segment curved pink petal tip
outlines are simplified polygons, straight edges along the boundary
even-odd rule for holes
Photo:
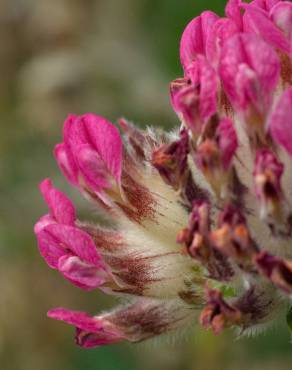
[[[47,311],[47,317],[66,322],[67,323],[75,326],[81,329],[94,332],[100,330],[102,327],[100,321],[96,320],[92,317],[91,317],[84,312],[80,311],[75,311],[60,307]]]
[[[68,182],[75,186],[78,186],[78,168],[76,163],[71,152],[66,144],[62,143],[55,145],[54,151],[54,155],[57,162],[64,176],[67,178]]]
[[[40,187],[41,192],[49,208],[54,219],[59,223],[69,225],[73,225],[76,219],[76,215],[75,208],[73,204],[68,197],[63,194],[62,192],[55,188],[54,188],[50,179],[46,179],[41,182]]]

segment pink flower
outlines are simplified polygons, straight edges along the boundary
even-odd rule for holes
[[[59,270],[63,275],[67,279],[79,287],[89,290],[101,286],[107,279],[107,275],[105,266],[100,257],[90,236],[86,233],[76,226],[76,219],[75,208],[69,199],[62,193],[53,187],[51,181],[47,179],[42,182],[40,186],[41,191],[50,209],[50,213],[39,220],[35,227],[35,232],[37,236],[40,252],[43,257],[51,268]]]
[[[55,151],[55,155],[59,165],[65,175],[71,183],[79,187],[87,187],[95,193],[106,203],[107,201],[106,191],[110,189],[119,193],[121,179],[122,161],[122,143],[117,129],[109,122],[102,117],[91,114],[86,114],[79,117],[70,115],[65,122],[64,127],[64,142],[56,146]]]
[[[42,181],[40,189],[50,211],[34,225],[41,255],[50,267],[57,270],[68,280],[84,290],[98,289],[128,301],[111,311],[93,316],[63,308],[50,309],[48,316],[76,327],[76,344],[86,348],[127,340],[137,342],[166,333],[173,333],[198,321],[217,335],[226,327],[238,327],[241,333],[256,332],[265,327],[291,303],[292,285],[291,249],[292,237],[292,214],[291,167],[292,146],[291,3],[279,0],[257,0],[247,3],[236,0],[228,0],[225,11],[226,17],[221,18],[208,10],[192,20],[183,33],[180,45],[180,56],[184,75],[170,83],[170,101],[180,121],[178,129],[170,133],[155,128],[139,129],[122,118],[119,123],[122,133],[106,119],[90,113],[79,116],[70,115],[64,123],[63,142],[55,147],[55,156],[61,170],[69,182],[112,223],[106,227],[78,218],[72,202],[48,180]]]

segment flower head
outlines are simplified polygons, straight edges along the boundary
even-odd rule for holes
[[[87,291],[98,288],[108,294],[127,298],[127,303],[107,312],[92,317],[82,312],[58,308],[49,311],[48,316],[76,326],[76,343],[87,348],[126,340],[136,342],[183,328],[196,321],[218,334],[226,327],[235,326],[243,333],[263,327],[291,300],[292,288],[292,200],[291,183],[292,127],[291,2],[277,0],[257,0],[247,3],[236,0],[228,0],[226,7],[226,16],[221,18],[212,12],[207,11],[196,17],[187,25],[180,42],[180,56],[184,76],[170,83],[170,99],[181,126],[174,134],[151,128],[142,131],[122,118],[119,122],[120,130],[105,118],[90,113],[79,116],[70,115],[64,123],[63,142],[55,147],[55,156],[61,170],[69,182],[90,202],[112,221],[111,227],[104,227],[79,219],[73,203],[47,179],[39,187],[50,211],[34,225],[40,252],[50,267],[57,270],[74,285]]]

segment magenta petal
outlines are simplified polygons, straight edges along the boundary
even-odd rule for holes
[[[207,58],[211,64],[215,67],[217,66],[221,52],[221,50],[226,41],[237,33],[239,32],[239,28],[237,24],[231,19],[225,18],[219,18],[214,24],[212,30],[208,35],[206,42],[206,54]]]
[[[239,0],[228,0],[227,4],[225,8],[225,12],[226,16],[234,21],[237,25],[240,30],[242,29],[242,17],[240,7],[241,1]]]
[[[64,276],[67,279],[77,286],[83,289],[87,290],[91,290],[100,287],[106,280],[107,275],[102,266],[102,268],[95,265],[89,264],[87,262],[81,261],[79,257],[71,255],[64,255],[59,259],[58,264],[58,269]]]
[[[274,141],[284,148],[288,152],[291,157],[292,155],[292,89],[291,87],[284,91],[270,117],[268,124],[268,128]]]
[[[100,330],[102,327],[100,320],[97,320],[83,312],[70,310],[63,308],[59,307],[61,308],[56,308],[49,311],[48,310],[47,316],[54,319],[63,321],[67,323],[75,326],[81,329],[94,332]]]
[[[102,188],[111,188],[111,179],[112,175],[111,175],[106,167],[105,163],[97,152],[88,144],[85,144],[76,149],[76,159],[78,163],[81,172],[89,186],[90,186],[96,191],[101,191]]]
[[[229,118],[223,118],[220,122],[218,126],[216,131],[216,135],[218,135],[218,138],[220,153],[222,159],[223,169],[227,170],[234,155],[238,146],[238,142],[236,132],[234,128],[233,123]]]
[[[255,0],[251,1],[250,5],[258,7],[266,11],[269,11],[273,6],[279,2],[282,2],[282,0]]]
[[[249,104],[252,104],[260,110],[260,104],[262,103],[261,96],[260,90],[259,92],[257,75],[254,70],[249,67],[248,65],[243,63],[239,66],[237,74],[235,80],[235,84],[237,91],[237,100],[236,104],[243,110],[248,108]]]
[[[186,27],[183,33],[180,44],[180,55],[181,63],[185,70],[191,62],[195,60],[196,56],[199,54],[205,54],[205,46],[207,35],[211,30],[213,24],[219,17],[214,13],[210,11],[205,11],[199,16],[193,19]]]
[[[81,118],[90,138],[90,140],[97,151],[101,158],[104,162],[106,167],[113,176],[118,184],[120,183],[122,166],[122,141],[118,129],[112,124],[108,121],[102,117],[92,114],[84,114]]]
[[[96,247],[91,237],[85,232],[75,227],[65,225],[57,224],[53,224],[55,225],[50,225],[45,228],[45,231],[58,241],[58,244],[65,249],[80,257],[84,261],[94,265],[99,264],[100,266],[100,257],[97,252]]]
[[[192,84],[182,83],[174,84],[179,80],[174,81],[171,91],[171,98],[174,109],[187,125],[192,129],[196,131],[200,130],[201,125],[205,123],[217,110],[217,77],[215,71],[204,56],[198,55],[197,59],[189,65],[185,72],[188,76]]]
[[[64,143],[61,143],[56,145],[54,151],[54,155],[59,166],[62,172],[67,179],[70,183],[76,186],[78,185],[78,169],[74,160],[72,154]]]
[[[204,54],[204,49],[202,37],[201,20],[199,15],[191,21],[186,27],[183,33],[180,44],[180,54],[181,64],[186,68],[195,58],[197,54]]]
[[[46,201],[50,209],[52,215],[58,223],[70,225],[74,225],[76,218],[75,208],[71,201],[61,192],[55,188],[53,186],[50,179],[44,179],[40,185],[40,189],[44,198]]]
[[[178,114],[181,113],[177,110],[176,101],[175,103],[176,96],[179,92],[181,90],[189,86],[190,86],[189,80],[185,78],[178,78],[171,82],[169,87],[170,99],[172,106],[175,112]]]
[[[274,6],[278,3],[283,1],[281,0],[265,0],[266,4],[266,8],[267,10],[271,10],[273,6]]]
[[[217,90],[218,92],[217,76],[213,68],[212,68],[204,57],[199,58],[200,66],[200,116],[203,122],[209,119],[217,110]]]
[[[279,79],[280,67],[279,59],[275,51],[267,44],[255,35],[247,34],[237,34],[227,41],[222,50],[219,67],[219,72],[223,82],[224,89],[232,103],[242,108],[247,106],[244,96],[246,96],[253,101],[255,98],[260,102],[262,101],[268,105],[270,97]]]
[[[197,89],[192,85],[179,89],[173,98],[173,105],[174,109],[182,118],[188,127],[195,131],[199,131],[201,125],[200,121],[199,112],[199,97]]]
[[[80,186],[80,172],[82,172],[89,186],[97,187],[96,191],[100,192],[104,187],[108,188],[112,186],[109,182],[109,177],[113,178],[117,184],[120,184],[122,167],[122,141],[117,128],[103,118],[92,114],[86,114],[78,117],[71,115],[65,120],[63,132],[64,143],[57,146],[55,150],[55,156],[62,171],[71,183],[76,186]]]
[[[56,220],[49,214],[45,214],[47,215],[42,216],[37,222],[34,227],[34,233],[37,234],[44,228],[48,225],[57,223],[56,222]]]
[[[124,339],[120,333],[118,333],[102,329],[99,332],[95,333],[90,333],[78,328],[76,328],[76,332],[75,339],[76,344],[83,348],[87,348],[87,349],[96,347],[106,345],[117,343]]]
[[[48,317],[59,320],[63,321],[76,327],[76,341],[79,346],[86,348],[91,348],[102,345],[115,343],[118,342],[124,338],[117,328],[101,318],[96,318],[88,316],[85,312],[68,310],[64,308],[55,308],[47,313]]]
[[[290,46],[288,41],[283,34],[279,29],[268,17],[268,13],[267,13],[259,8],[246,4],[245,5],[245,13],[243,17],[244,31],[249,33],[253,33],[261,36],[263,39],[274,47],[283,51],[284,52],[289,52]]]
[[[89,142],[89,137],[85,126],[82,120],[82,116],[69,115],[67,119],[65,120],[63,130],[63,134],[64,142],[68,148],[69,148],[73,155],[75,155],[75,149],[81,145],[86,144]]]
[[[46,229],[50,226],[46,226],[36,233],[37,237],[39,249],[40,253],[50,267],[54,269],[58,269],[58,262],[60,258],[68,253],[65,246],[61,244],[59,240],[51,233]]]
[[[271,10],[270,13],[270,17],[271,19],[280,30],[282,30],[287,39],[290,43],[290,47],[291,49],[292,35],[292,3],[288,1],[280,1],[282,2],[278,2]]]

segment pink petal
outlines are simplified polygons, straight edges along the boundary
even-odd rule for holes
[[[261,112],[261,104],[264,100],[261,97],[261,92],[259,89],[257,75],[247,64],[240,64],[238,70],[238,72],[235,78],[235,84],[237,92],[237,105],[243,110],[248,108],[250,104],[254,105]]]
[[[208,35],[206,42],[206,54],[207,58],[212,65],[216,67],[220,58],[221,50],[226,41],[237,33],[239,32],[239,28],[237,24],[231,19],[225,18],[219,18],[214,24],[212,30]]]
[[[239,0],[228,0],[227,4],[225,8],[225,13],[227,17],[234,21],[240,30],[242,29],[242,16],[240,8],[241,1]]]
[[[44,228],[48,225],[57,223],[56,222],[56,220],[49,214],[45,214],[47,215],[42,216],[37,222],[34,227],[34,233],[37,234]]]
[[[91,237],[85,232],[75,227],[64,225],[57,224],[53,224],[46,227],[44,230],[46,233],[50,234],[51,237],[55,239],[60,248],[62,248],[67,251],[67,255],[69,250],[75,255],[79,256],[82,260],[91,264],[96,265],[96,264],[100,265],[100,257],[97,252],[96,247]]]
[[[92,114],[85,114],[81,119],[87,131],[89,136],[92,143],[95,148],[108,169],[115,179],[118,184],[120,183],[122,166],[122,141],[118,129],[112,124],[108,121],[102,117]]]
[[[61,308],[56,308],[51,310],[47,312],[48,317],[58,320],[64,321],[69,324],[73,325],[81,329],[94,332],[100,330],[102,327],[100,320],[96,320],[96,319],[87,315],[86,313],[78,311],[74,311],[63,308],[59,307]]]
[[[274,141],[281,146],[292,156],[292,87],[286,89],[280,98],[273,112],[272,113],[268,122],[268,128]]]
[[[195,61],[191,63],[185,71],[191,82],[190,84],[186,79],[176,80],[171,84],[171,99],[174,110],[185,123],[187,125],[194,131],[199,132],[201,127],[217,110],[217,77],[215,72],[204,56],[199,55]]]
[[[101,264],[101,268],[95,265],[89,264],[86,262],[82,261],[79,257],[71,255],[63,255],[58,261],[58,269],[64,276],[64,277],[77,286],[83,289],[87,290],[91,290],[99,287],[104,284],[107,279],[107,275],[103,268]]]
[[[245,13],[243,17],[244,31],[250,33],[256,34],[260,36],[267,42],[274,47],[283,51],[284,52],[289,52],[290,46],[288,41],[283,34],[279,29],[268,17],[268,13],[259,8],[255,7],[251,5],[245,4]]]
[[[63,130],[63,134],[64,142],[68,148],[69,149],[70,149],[74,157],[75,148],[88,143],[90,139],[82,120],[82,116],[69,115],[65,121],[64,124]]]
[[[253,0],[250,4],[250,5],[259,7],[260,8],[264,10],[269,11],[273,6],[279,2],[283,1],[281,0]]]
[[[54,269],[58,269],[58,262],[60,258],[68,253],[68,251],[64,245],[51,233],[47,230],[47,226],[38,231],[36,235],[38,241],[38,245],[40,253],[50,267]]]
[[[67,179],[70,183],[76,186],[78,185],[78,169],[72,154],[68,148],[66,144],[62,143],[56,145],[54,151],[54,155],[59,166],[62,172]]]
[[[220,152],[222,160],[223,168],[227,170],[234,155],[238,146],[238,142],[236,132],[234,128],[233,123],[229,118],[223,118],[220,122],[217,128],[216,133],[218,137],[219,145]]]
[[[200,85],[200,96],[199,111],[201,120],[204,122],[210,118],[217,110],[217,93],[218,89],[217,76],[214,70],[203,56],[198,56],[197,61],[191,64],[189,69],[187,71],[194,85]]]
[[[120,186],[122,166],[122,141],[117,128],[103,118],[92,114],[86,114],[82,116],[70,115],[65,121],[63,130],[64,142],[55,147],[55,155],[58,163],[63,173],[72,184],[79,187],[84,185],[84,179],[89,187],[93,187],[93,191],[97,192],[100,198],[105,198],[102,188],[112,188],[114,181]]]
[[[198,54],[205,54],[205,45],[207,36],[211,31],[212,26],[215,21],[219,18],[216,14],[210,11],[205,11],[199,16],[193,19],[186,27],[183,33],[180,44],[180,57],[182,66],[186,69],[190,63],[194,60]]]
[[[63,308],[55,308],[47,313],[48,317],[59,320],[63,321],[76,327],[76,343],[82,347],[86,348],[90,348],[102,345],[108,344],[112,344],[118,342],[123,339],[122,334],[113,326],[105,320],[88,316],[86,313],[78,311],[74,311]]]
[[[190,82],[189,79],[185,78],[178,78],[171,82],[169,87],[170,99],[172,106],[174,110],[178,115],[179,113],[179,111],[177,111],[177,108],[175,104],[175,98],[179,91],[186,87],[190,86]]]
[[[243,95],[254,100],[256,95],[256,99],[264,105],[270,104],[271,94],[275,88],[279,78],[280,68],[279,59],[274,50],[257,36],[249,34],[237,34],[227,41],[223,48],[219,65],[219,72],[223,83],[224,89],[232,103],[242,108],[246,107],[247,103]]]
[[[76,149],[76,159],[81,172],[89,186],[93,188],[96,191],[100,191],[104,188],[111,188],[111,175],[106,167],[105,162],[101,158],[97,151],[95,151],[89,144],[85,144]]]
[[[199,131],[201,126],[199,114],[199,97],[197,89],[192,85],[183,88],[177,92],[174,96],[174,100],[173,104],[175,112],[177,112],[187,126],[194,131]]]
[[[51,213],[54,218],[58,223],[70,225],[74,225],[76,219],[76,215],[75,208],[71,201],[61,192],[55,188],[54,188],[50,179],[44,179],[40,185],[40,189],[44,198],[50,209]]]
[[[289,42],[290,40],[290,47],[291,49],[292,33],[292,3],[287,1],[280,1],[282,2],[278,2],[271,10],[270,13],[270,17],[271,19],[274,23],[284,34]]]
[[[279,63],[279,59],[275,51],[264,42],[257,38],[250,35],[242,35],[241,40],[244,51],[242,52],[246,53],[246,58],[245,62],[255,71],[259,79],[261,86],[264,90],[273,90],[276,86],[279,79],[280,67]]]

